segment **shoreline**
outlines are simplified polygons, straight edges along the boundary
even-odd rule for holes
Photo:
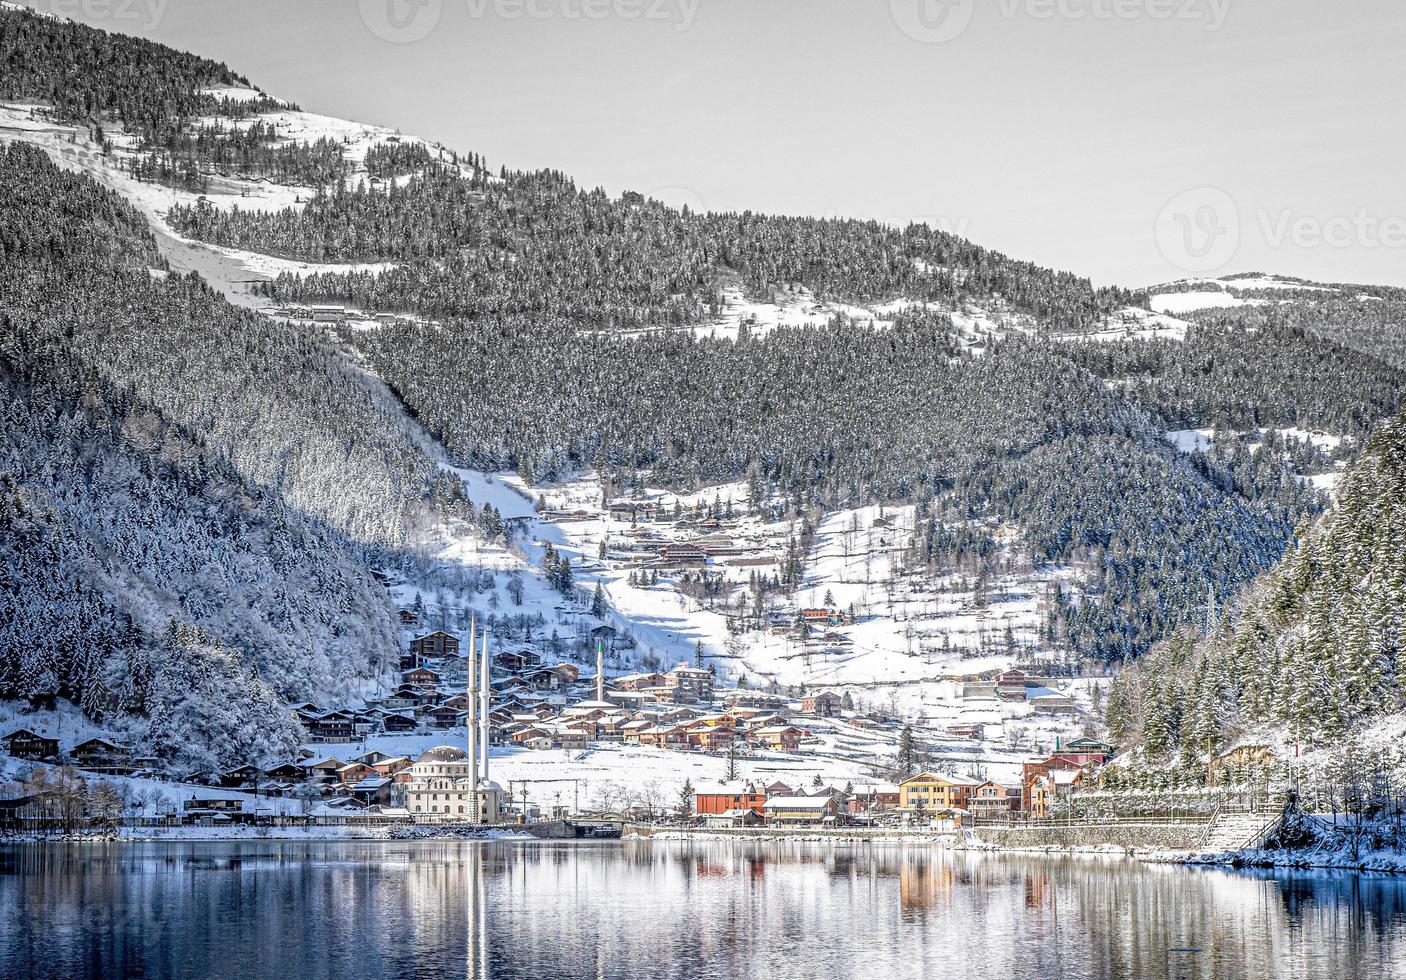
[[[1331,871],[1383,875],[1406,875],[1406,852],[1372,850],[1354,857],[1345,850],[1324,848],[1209,852],[1127,846],[1113,843],[1068,845],[1009,846],[975,840],[961,840],[952,834],[887,833],[860,835],[819,832],[777,832],[744,835],[715,830],[664,830],[651,834],[627,833],[619,839],[540,837],[515,828],[454,831],[434,828],[396,834],[347,828],[319,828],[313,833],[297,828],[275,828],[283,833],[211,833],[209,828],[184,828],[192,833],[120,834],[116,836],[84,835],[69,837],[0,837],[0,848],[41,845],[205,844],[264,842],[295,843],[413,843],[417,842],[597,844],[620,842],[779,844],[882,845],[920,846],[966,853],[1115,859],[1227,870]]]

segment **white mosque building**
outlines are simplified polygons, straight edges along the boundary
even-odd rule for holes
[[[501,822],[504,791],[496,782],[479,780],[475,799],[473,772],[474,761],[463,748],[443,745],[425,751],[408,770],[412,777],[403,786],[405,806],[417,822],[456,822],[497,824]]]

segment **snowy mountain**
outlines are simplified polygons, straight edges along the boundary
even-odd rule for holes
[[[1397,293],[1258,277],[1168,284],[1147,297],[1013,259],[936,229],[752,214],[694,214],[628,193],[614,200],[559,173],[494,171],[482,156],[388,130],[302,111],[214,61],[65,22],[0,10],[0,145],[5,151],[1,358],[11,409],[4,445],[8,522],[25,530],[7,554],[4,696],[41,704],[70,697],[188,768],[281,752],[297,735],[271,706],[305,698],[346,703],[389,685],[402,635],[391,608],[420,599],[427,625],[462,631],[471,612],[492,616],[497,637],[578,657],[584,623],[612,622],[631,639],[612,671],[703,656],[727,675],[763,685],[841,688],[875,710],[923,718],[935,728],[983,723],[1013,742],[1079,726],[967,695],[980,676],[1020,663],[1066,685],[1047,694],[1096,715],[1097,675],[1184,627],[1202,628],[1239,589],[1275,563],[1406,389]],[[720,536],[701,567],[645,580],[641,553]],[[776,632],[777,621],[822,606],[852,617],[810,639]],[[170,724],[179,689],[228,708],[219,726],[197,710]],[[639,537],[638,505],[691,511]],[[33,635],[65,637],[35,650]]]

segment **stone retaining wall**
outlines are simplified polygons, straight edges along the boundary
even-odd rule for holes
[[[982,844],[1014,849],[1062,847],[1097,847],[1110,845],[1129,848],[1193,850],[1198,849],[1206,831],[1206,824],[1120,823],[1100,824],[994,827],[980,826],[969,832]],[[791,840],[870,841],[971,843],[968,832],[942,832],[918,829],[893,828],[877,829],[841,828],[676,828],[626,824],[623,835],[649,838],[658,835],[704,839],[731,838],[761,840]]]
[[[984,843],[1006,848],[1086,847],[1112,845],[1129,848],[1145,848],[1193,850],[1199,847],[1207,828],[1205,824],[1136,824],[1120,823],[1101,825],[1097,824],[996,827],[979,827],[974,830],[976,837]]]

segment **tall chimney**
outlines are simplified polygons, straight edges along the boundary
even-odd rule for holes
[[[478,772],[477,763],[479,730],[478,717],[478,698],[477,694],[478,672],[476,668],[476,613],[471,618],[469,641],[467,691],[468,704],[467,727],[467,755],[470,771],[470,816],[478,823]]]

